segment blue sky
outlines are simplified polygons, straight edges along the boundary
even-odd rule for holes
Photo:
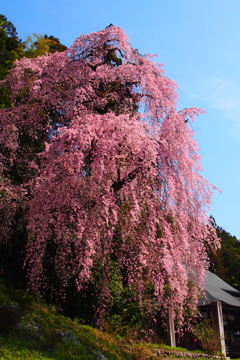
[[[208,113],[201,116],[193,126],[200,149],[202,159],[203,175],[223,192],[214,194],[211,212],[218,224],[240,239],[239,207],[240,203],[240,170],[239,166],[240,150],[240,23],[239,19],[240,9],[240,0],[232,0],[117,0],[93,0],[89,1],[75,0],[43,0],[39,1],[25,0],[11,0],[0,5],[0,13],[4,14],[16,26],[19,36],[24,40],[32,33],[53,35],[57,37],[66,45],[70,45],[76,37],[83,33],[93,32],[102,29],[111,23],[123,28],[129,37],[131,44],[143,54],[148,53],[158,54],[156,61],[165,64],[166,74],[178,84],[179,101],[178,105],[179,109],[194,106],[203,108]]]

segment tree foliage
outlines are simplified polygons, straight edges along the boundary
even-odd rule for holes
[[[68,48],[66,46],[60,43],[59,39],[51,35],[49,36],[45,34],[44,36],[36,34],[34,34],[34,35],[36,39],[35,42],[31,36],[28,37],[24,44],[26,48],[24,54],[24,56],[31,58],[35,58],[35,57],[44,55],[48,53],[53,53],[57,51],[60,52],[64,51]]]
[[[216,229],[216,231],[221,243],[221,247],[214,252],[210,251],[209,256],[211,261],[211,265],[210,269],[218,275],[225,281],[240,290],[240,271],[239,267],[240,261],[240,244],[239,240],[224,229],[216,224],[214,219],[212,218],[213,223]]]
[[[2,213],[9,220],[3,224],[6,243],[11,236],[17,209],[21,203],[23,221],[26,225],[28,239],[26,261],[30,289],[37,293],[49,293],[63,297],[72,283],[81,294],[97,274],[99,302],[97,313],[100,320],[111,302],[112,267],[119,286],[131,289],[141,306],[146,288],[151,288],[154,305],[163,312],[172,311],[179,321],[183,320],[186,309],[195,307],[204,276],[204,272],[208,265],[206,245],[214,246],[218,244],[214,228],[208,221],[206,210],[210,202],[212,187],[201,177],[197,143],[193,139],[193,132],[187,125],[201,110],[193,108],[176,112],[176,84],[166,77],[160,65],[155,64],[148,55],[142,56],[130,46],[124,32],[115,25],[98,32],[80,36],[67,51],[49,54],[32,59],[25,58],[17,62],[4,82],[12,94],[10,107],[1,110],[1,186],[2,196],[8,199],[6,212],[6,202],[2,201]]]
[[[15,60],[21,58],[24,53],[24,47],[22,42],[19,38],[15,27],[4,15],[0,14],[0,57],[1,61],[0,70],[0,80],[3,79],[7,72],[11,67]]]
[[[66,50],[66,46],[62,45],[59,39],[51,35],[49,36],[45,34],[44,36],[35,34],[35,42],[30,35],[24,43],[18,36],[15,26],[3,15],[0,14],[0,80],[4,79],[11,68],[14,65],[15,61],[23,57],[28,57],[33,58],[58,51],[61,52]],[[0,82],[0,108],[9,107],[10,105],[10,94],[8,86],[4,86]]]

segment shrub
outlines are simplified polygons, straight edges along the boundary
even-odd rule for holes
[[[212,355],[214,355],[218,354],[221,350],[221,348],[220,337],[218,333],[211,325],[209,320],[203,320],[196,324],[193,328],[193,333],[194,335],[200,342],[203,350]]]

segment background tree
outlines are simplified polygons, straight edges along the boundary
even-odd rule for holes
[[[7,19],[4,15],[0,14],[0,81],[5,77],[7,73],[14,63],[16,59],[20,59],[24,54],[24,46],[22,42],[19,38],[17,34],[15,26],[9,21]],[[9,99],[9,92],[5,87],[0,86],[0,107],[10,106]]]
[[[12,96],[10,107],[1,110],[2,177],[7,180],[2,183],[3,196],[13,193],[9,207],[13,213],[17,203],[21,204],[21,214],[28,239],[26,261],[30,289],[36,293],[42,293],[53,299],[61,301],[74,287],[81,295],[92,286],[98,297],[96,312],[99,326],[113,304],[116,291],[128,290],[141,307],[150,292],[152,301],[147,305],[164,314],[171,310],[180,323],[184,321],[186,314],[195,309],[208,263],[206,244],[213,247],[219,245],[214,228],[209,222],[206,212],[211,196],[211,187],[200,174],[198,148],[188,124],[201,110],[193,108],[176,111],[176,97],[175,84],[165,76],[161,67],[152,62],[150,56],[140,56],[138,52],[131,48],[123,31],[114,25],[99,32],[80,36],[67,51],[19,61],[6,78]],[[11,235],[14,218],[6,234]]]
[[[23,57],[31,57],[31,58],[43,55],[57,51],[61,52],[66,50],[66,48],[59,40],[59,39],[51,35],[49,36],[45,34],[44,36],[40,35],[35,35],[36,39],[35,41],[29,36],[27,40],[24,42],[18,37],[17,32],[15,27],[4,15],[0,15],[0,80],[4,79],[9,71],[16,61]],[[4,108],[10,106],[11,98],[8,86],[0,84],[0,107]]]
[[[59,39],[51,35],[49,36],[45,34],[44,36],[36,34],[34,34],[34,35],[36,39],[35,42],[30,35],[24,44],[26,48],[24,52],[24,56],[28,57],[33,58],[44,55],[48,53],[53,53],[57,51],[60,52],[64,51],[68,48],[66,46],[60,43]]]
[[[24,54],[24,46],[22,42],[19,38],[15,27],[4,15],[0,14],[0,57],[1,61],[0,66],[0,80],[4,78],[8,71],[11,67],[16,59],[20,59]]]
[[[211,264],[210,269],[218,275],[225,281],[240,290],[240,271],[239,267],[240,261],[240,244],[239,240],[224,229],[217,225],[212,217],[212,220],[217,232],[217,234],[221,242],[221,248],[217,249],[217,251],[213,252],[210,251],[209,255],[211,260]]]

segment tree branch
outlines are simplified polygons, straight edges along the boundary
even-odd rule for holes
[[[140,171],[141,170],[141,166],[139,166],[131,172],[126,176],[120,180],[114,182],[111,187],[113,188],[114,193],[115,193],[122,189],[125,184],[129,183],[135,179],[137,175]]]

